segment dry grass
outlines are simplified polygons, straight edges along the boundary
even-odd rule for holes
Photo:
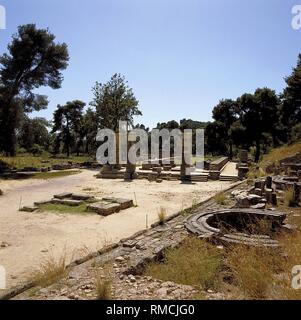
[[[158,213],[159,224],[162,225],[164,225],[166,223],[167,217],[167,210],[165,208],[161,207]]]
[[[232,284],[240,291],[245,299],[273,299],[288,300],[301,299],[301,290],[296,290],[292,288],[292,270],[295,265],[300,265],[301,257],[301,232],[297,230],[294,234],[282,233],[279,238],[280,248],[276,249],[257,247],[236,246],[228,248],[226,256],[225,263],[228,269],[228,274],[232,280]]]
[[[222,205],[226,205],[228,204],[228,200],[226,194],[224,193],[220,193],[218,194],[214,197],[214,201],[215,200],[217,204]]]
[[[66,261],[66,253],[64,253],[60,258],[56,259],[52,256],[48,258],[43,262],[42,262],[40,266],[37,270],[32,273],[31,279],[33,283],[37,286],[43,287],[47,287],[60,280],[66,277],[68,274],[67,266]]]
[[[235,246],[228,249],[225,262],[228,269],[229,274],[232,279],[234,285],[239,288],[239,290],[246,299],[265,299],[270,295],[271,287],[275,270],[273,270],[277,265],[277,256],[273,249],[258,247],[247,247],[242,245],[240,246]]]
[[[266,155],[264,155],[262,161],[260,162],[260,166],[264,169],[271,165],[275,164],[277,166],[281,160],[288,157],[293,156],[298,153],[301,152],[301,143],[300,142],[290,145],[285,145],[278,148],[276,148],[272,150]]]
[[[112,298],[112,292],[111,294],[112,286],[112,267],[108,265],[106,265],[103,269],[102,271],[98,270],[95,272],[94,281],[98,301],[99,300],[111,300]]]
[[[247,174],[247,179],[253,183],[253,180],[266,176],[265,170],[261,167],[263,166],[253,166],[255,165],[251,166],[249,172]]]
[[[301,231],[299,230],[291,234],[283,234],[279,241],[283,249],[284,253],[284,257],[282,267],[284,271],[281,278],[278,277],[277,282],[278,294],[277,298],[287,300],[301,300],[301,290],[296,290],[292,288],[292,270],[294,266],[301,265]]]
[[[164,263],[155,262],[148,265],[145,271],[145,274],[164,281],[172,281],[176,283],[201,287],[204,289],[215,288],[218,282],[221,265],[221,254],[214,246],[207,243],[194,237],[188,237],[179,248],[167,250],[165,256]]]

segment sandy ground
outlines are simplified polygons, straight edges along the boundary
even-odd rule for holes
[[[238,176],[238,170],[236,169],[237,163],[233,162],[228,162],[225,167],[221,173],[221,175],[230,176]]]
[[[0,265],[5,267],[7,275],[7,288],[23,283],[41,263],[51,256],[58,258],[66,252],[68,259],[74,259],[95,251],[107,244],[117,242],[123,238],[128,237],[138,231],[146,228],[146,216],[148,216],[148,226],[158,220],[158,210],[162,207],[166,209],[168,215],[172,214],[208,198],[230,186],[230,182],[214,182],[191,184],[182,184],[177,181],[165,181],[161,184],[151,183],[146,180],[139,180],[129,183],[119,180],[103,180],[94,178],[95,171],[84,170],[81,174],[50,180],[0,181],[0,187],[5,193],[0,199],[0,244],[5,241],[10,245],[5,248],[0,248]],[[138,206],[104,218],[94,214],[87,214],[83,215],[75,214],[47,213],[26,213],[18,211],[20,205],[32,205],[36,201],[49,200],[54,194],[68,191],[92,194],[98,196],[109,196],[128,198],[135,200],[135,194]]]

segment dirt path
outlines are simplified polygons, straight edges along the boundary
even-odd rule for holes
[[[5,267],[7,274],[7,287],[10,288],[25,281],[34,269],[38,267],[40,263],[50,256],[59,257],[65,252],[69,261],[95,251],[108,244],[129,236],[146,227],[146,215],[148,215],[148,221],[149,225],[158,220],[157,214],[161,207],[167,209],[168,216],[190,206],[194,203],[203,201],[231,185],[230,183],[219,181],[186,185],[176,181],[165,181],[161,184],[151,183],[145,180],[137,180],[131,183],[127,183],[120,180],[100,180],[94,178],[95,171],[84,170],[81,174],[46,181],[38,180],[8,181],[0,181],[0,187],[5,193],[0,199],[0,244],[5,241],[10,246],[0,249],[0,264]],[[67,192],[65,191],[88,193],[98,196],[114,196],[134,199],[136,194],[138,207],[129,209],[105,218],[92,214],[79,215],[75,214],[43,213],[24,213],[18,211],[20,205],[31,205],[35,202],[49,199],[56,193]]]

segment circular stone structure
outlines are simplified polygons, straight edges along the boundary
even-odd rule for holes
[[[229,209],[227,210],[211,211],[194,214],[187,219],[184,223],[186,229],[200,238],[209,239],[215,242],[250,245],[251,246],[255,246],[278,247],[278,241],[271,238],[274,233],[287,226],[284,223],[286,218],[286,214],[280,212],[254,209]]]

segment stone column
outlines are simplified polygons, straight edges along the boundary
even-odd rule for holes
[[[119,170],[121,170],[122,166],[120,165],[120,161],[119,156],[120,158],[119,145],[120,138],[119,133],[119,131],[117,131],[116,134],[116,164],[114,165],[114,169]]]
[[[268,176],[266,179],[266,188],[268,189],[272,189],[272,177]]]
[[[129,160],[129,156],[128,155],[128,159],[126,167],[126,171],[124,176],[124,180],[127,181],[133,181],[131,180],[135,179],[136,173],[136,164],[132,164]],[[134,143],[135,142],[129,142],[128,140],[128,151],[129,151],[131,147]]]
[[[300,186],[296,183],[294,183],[293,192],[294,190],[294,201],[296,205],[298,205],[300,201]]]
[[[183,134],[183,138],[182,155],[181,174],[181,180],[184,181],[191,181],[191,154],[187,153],[185,149],[185,141],[184,132]]]

